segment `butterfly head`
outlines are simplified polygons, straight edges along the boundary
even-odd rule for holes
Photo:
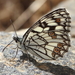
[[[21,38],[17,37],[13,37],[13,41],[14,39],[16,43],[21,42]]]

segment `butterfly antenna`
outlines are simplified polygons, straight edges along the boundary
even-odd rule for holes
[[[13,40],[8,44],[6,45],[2,51],[3,52],[7,46],[8,46],[15,40]]]
[[[18,37],[16,31],[16,30],[13,24],[11,18],[10,20],[11,22],[14,30],[15,32],[16,37]],[[3,52],[7,46],[9,46],[14,40],[11,41],[11,42],[6,45],[2,51]]]
[[[16,34],[16,30],[11,19],[10,20],[10,21],[12,24],[16,37],[18,37],[17,32]]]

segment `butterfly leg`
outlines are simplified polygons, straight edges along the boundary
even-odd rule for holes
[[[11,62],[15,62],[16,55],[18,54],[18,47],[16,47],[17,49],[15,56],[9,61]]]

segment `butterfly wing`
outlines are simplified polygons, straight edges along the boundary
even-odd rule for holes
[[[65,9],[58,9],[54,11],[50,13],[49,13],[44,16],[39,20],[30,28],[29,29],[24,35],[22,41],[23,46],[24,44],[25,49],[32,54],[44,59],[55,59],[59,57],[62,57],[65,52],[67,52],[70,45],[70,41],[68,33],[70,32],[70,17],[68,13]]]

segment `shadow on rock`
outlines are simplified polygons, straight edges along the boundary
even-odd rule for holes
[[[23,60],[26,60],[27,59],[31,62],[37,67],[41,70],[52,73],[55,75],[75,75],[75,70],[72,69],[67,66],[55,65],[51,63],[47,62],[49,63],[39,63],[34,59],[31,57],[29,56],[31,55],[23,54],[24,55],[20,57],[22,61]]]

